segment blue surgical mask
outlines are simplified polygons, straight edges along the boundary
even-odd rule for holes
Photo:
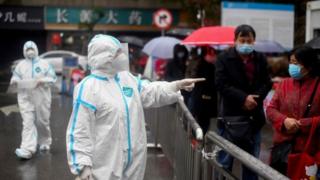
[[[248,44],[238,44],[237,46],[236,44],[236,49],[240,54],[244,54],[246,55],[252,53],[254,49],[253,46],[254,45]]]
[[[301,67],[299,65],[293,64],[289,64],[289,73],[291,77],[298,80],[302,78],[303,76],[301,72]]]

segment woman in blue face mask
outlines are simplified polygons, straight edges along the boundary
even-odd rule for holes
[[[287,147],[291,147],[291,153],[301,153],[306,145],[307,138],[310,134],[311,125],[320,121],[320,86],[319,82],[320,70],[320,61],[315,51],[310,47],[304,46],[293,50],[290,56],[290,62],[288,70],[291,77],[283,80],[279,85],[267,109],[267,118],[271,121],[274,130],[273,147],[271,154],[271,160],[270,164],[273,168],[292,178],[292,174],[287,174],[287,167],[292,166],[286,162],[286,158],[279,157],[279,153],[282,156],[287,156],[289,151],[285,151]],[[320,157],[320,141],[315,137],[311,143],[314,150],[308,152],[311,157]],[[316,177],[316,174],[311,175]],[[317,130],[316,133],[320,133]]]
[[[302,64],[303,63],[298,61],[296,55],[294,54],[293,53],[290,57],[290,63],[288,69],[288,71],[291,77],[296,80],[300,80],[307,76],[312,68],[312,67],[307,68]],[[300,57],[300,59],[302,58],[303,59],[305,57]],[[312,60],[311,58],[310,60]],[[298,55],[299,57],[299,54]]]

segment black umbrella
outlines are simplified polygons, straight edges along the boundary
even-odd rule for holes
[[[184,38],[189,35],[195,30],[191,28],[175,28],[168,30],[166,33],[166,35],[178,37]]]
[[[266,53],[285,53],[287,50],[279,43],[275,41],[267,40],[257,40],[254,45],[255,50],[259,52]]]
[[[306,45],[312,47],[312,48],[320,50],[320,37],[317,37],[307,42]]]
[[[118,38],[121,42],[125,42],[131,44],[131,45],[135,45],[139,47],[143,47],[144,46],[144,42],[141,38],[134,36],[119,36]]]

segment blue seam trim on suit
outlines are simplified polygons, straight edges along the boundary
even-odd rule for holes
[[[140,75],[139,76],[135,76],[130,73],[128,74],[133,77],[135,79],[136,79],[138,86],[138,91],[140,94],[142,87],[142,81]]]
[[[141,92],[142,86],[142,81],[140,77],[138,77],[138,88],[139,94]]]
[[[120,41],[113,37],[109,35],[96,35],[95,38],[94,38],[90,41],[89,45],[93,43],[96,39],[103,38],[110,38],[120,49],[122,46],[120,42]]]
[[[32,78],[34,78],[34,59],[32,59]]]
[[[119,82],[120,80],[118,76],[118,73],[115,77],[115,79],[121,93],[123,101],[124,101],[126,112],[127,128],[128,147],[129,145],[128,154],[128,160],[127,164],[125,168],[125,171],[129,166],[129,165],[131,162],[131,137],[130,122],[129,109],[128,104],[125,97]]]
[[[83,99],[77,99],[76,102],[81,104],[86,107],[94,111],[96,111],[97,110],[95,106],[82,100]]]
[[[91,74],[90,76],[100,80],[104,80],[106,81],[109,79],[106,77],[99,76],[95,74]]]
[[[120,41],[115,38],[111,36],[108,36],[113,40],[113,42],[117,44],[115,45],[118,45],[121,49],[121,43],[119,42]]]
[[[36,58],[33,58],[32,61],[32,78],[34,78],[34,65],[40,61]]]
[[[18,76],[19,79],[22,79],[21,75],[14,70],[13,73],[14,75]]]
[[[73,118],[72,123],[70,137],[70,150],[72,162],[72,164],[78,173],[79,175],[80,173],[79,165],[76,162],[76,154],[75,154],[73,146],[74,146],[74,131],[77,120],[80,104],[80,102],[76,101],[75,108],[75,114]],[[80,87],[79,93],[77,99],[78,100],[80,99],[81,101],[81,97],[83,92],[83,87],[85,83],[91,76],[88,76],[83,82]]]
[[[48,74],[50,70],[54,72],[53,66],[50,64],[49,63],[49,67],[46,73],[45,74],[46,77],[47,75]],[[53,75],[53,79],[57,79],[56,75],[54,74],[50,74]]]
[[[82,104],[87,107],[95,111],[97,110],[96,107],[82,100],[81,98],[83,91],[83,87],[86,81],[90,78],[95,78],[99,80],[107,80],[107,78],[106,78],[91,74],[86,78],[83,81],[80,87],[79,93],[75,104],[75,114],[73,118],[72,127],[71,125],[70,142],[70,151],[72,159],[72,164],[78,173],[79,174],[81,170],[80,171],[79,166],[76,162],[76,155],[73,148],[74,144],[74,131],[77,119],[78,113],[80,106],[80,104]]]

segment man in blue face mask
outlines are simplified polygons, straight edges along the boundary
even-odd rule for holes
[[[271,81],[267,69],[267,62],[265,57],[261,54],[255,51],[253,47],[256,35],[254,29],[248,25],[239,25],[235,31],[235,46],[220,54],[216,63],[216,85],[220,98],[218,115],[220,120],[218,123],[219,133],[224,137],[244,150],[256,157],[259,157],[260,137],[260,131],[265,122],[265,118],[263,110],[263,101],[271,87]],[[230,127],[227,126],[226,117],[232,117],[236,118],[244,116],[250,130],[238,137],[231,135]],[[218,154],[218,162],[231,171],[233,158],[222,151]],[[258,179],[258,176],[245,167],[243,166],[242,179],[250,180]],[[232,129],[236,131],[238,129]]]

